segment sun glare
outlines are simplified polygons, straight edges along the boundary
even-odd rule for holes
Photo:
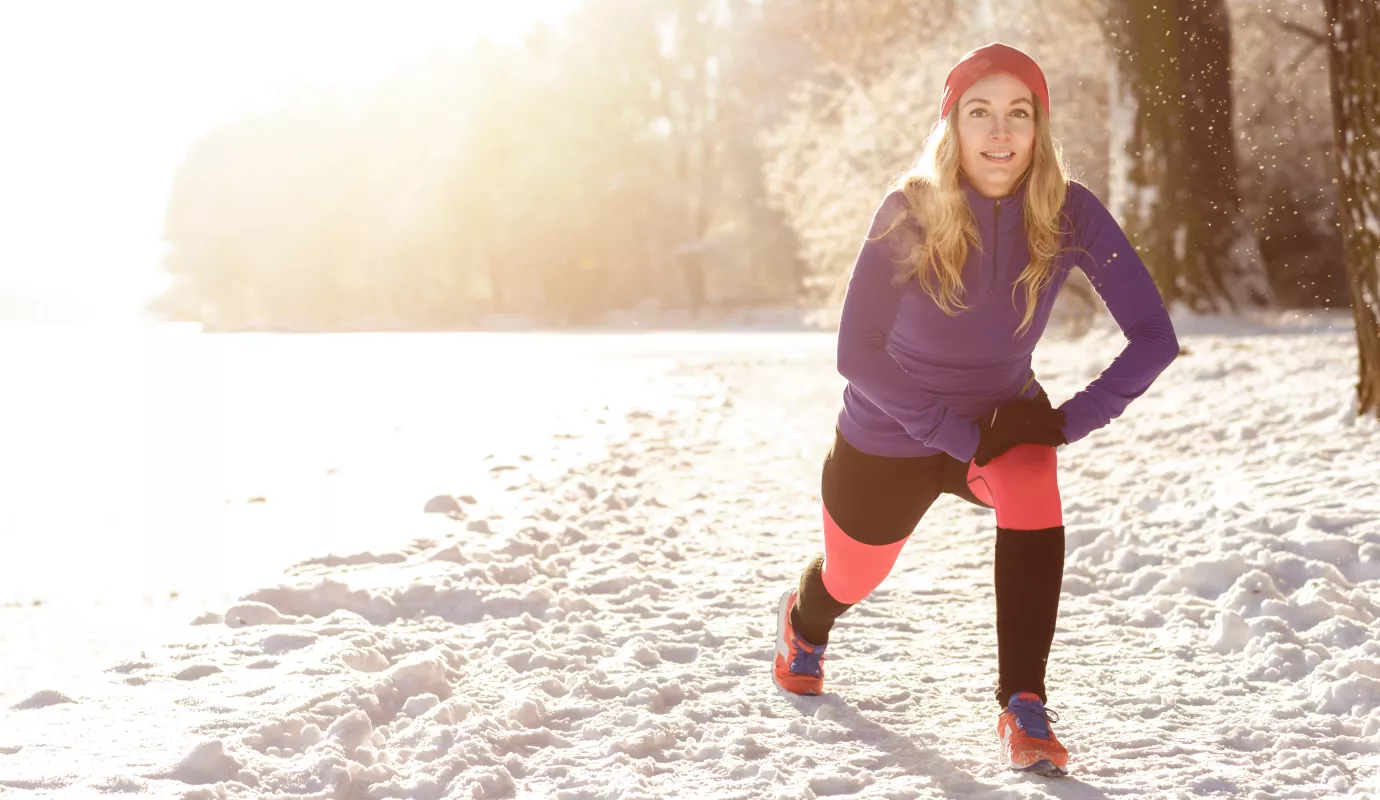
[[[162,217],[174,169],[195,139],[217,125],[316,89],[354,91],[421,62],[439,50],[464,48],[482,37],[498,42],[515,41],[538,22],[558,23],[580,0],[522,0],[494,3],[417,0],[406,2],[173,2],[93,2],[6,3],[0,6],[0,98],[4,99],[6,122],[0,138],[0,284],[12,307],[51,300],[86,311],[117,306],[128,312],[157,285]]]

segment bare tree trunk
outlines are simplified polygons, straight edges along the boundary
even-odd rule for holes
[[[1112,79],[1111,173],[1109,203],[1154,276],[1167,304],[1177,301],[1200,311],[1219,311],[1269,303],[1271,295],[1255,239],[1241,213],[1233,130],[1230,27],[1224,0],[1110,0],[1105,25],[1116,71]]]
[[[1358,412],[1380,414],[1380,298],[1380,9],[1373,0],[1325,0],[1329,46],[1336,157],[1346,267],[1355,321],[1359,363],[1357,389]]]

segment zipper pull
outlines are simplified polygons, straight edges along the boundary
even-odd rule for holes
[[[989,289],[989,294],[994,292],[997,282],[998,263],[997,256],[999,249],[1000,229],[999,224],[1001,205],[1001,199],[995,200],[994,225],[994,236],[993,259],[991,286]]]

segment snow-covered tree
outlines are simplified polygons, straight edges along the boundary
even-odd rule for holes
[[[1359,412],[1380,414],[1380,224],[1380,7],[1372,0],[1325,0],[1327,11],[1336,156],[1346,266],[1354,313],[1359,359],[1358,392]]]

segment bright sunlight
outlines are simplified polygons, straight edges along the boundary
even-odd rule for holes
[[[272,108],[312,90],[356,91],[442,51],[461,49],[483,36],[499,44],[514,41],[539,22],[559,23],[578,0],[521,0],[498,3],[411,0],[395,3],[317,0],[226,2],[137,1],[118,3],[88,2],[6,3],[0,6],[0,94],[6,111],[0,139],[0,316],[14,306],[41,317],[127,317],[163,284],[158,271],[164,215],[175,168],[201,135],[250,111]]]

